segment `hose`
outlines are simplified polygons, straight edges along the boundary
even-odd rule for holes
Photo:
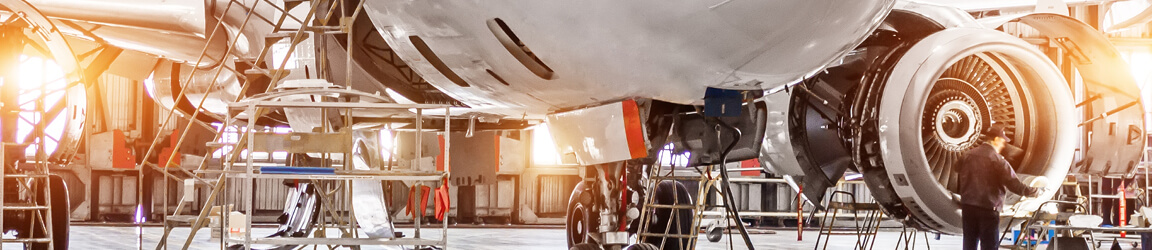
[[[726,209],[737,222],[737,227],[749,250],[753,250],[755,249],[751,241],[746,228],[740,218],[738,210],[734,207],[735,201],[732,195],[727,168],[727,156],[735,147],[738,143],[742,135],[739,129],[726,123],[720,119],[714,118],[715,122],[722,127],[729,129],[733,132],[734,137],[732,142],[722,151],[721,156],[720,173],[722,178],[721,183],[721,188],[723,189],[725,200],[724,205]]]

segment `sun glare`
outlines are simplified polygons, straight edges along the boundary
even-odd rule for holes
[[[67,92],[63,90],[67,85],[61,69],[54,61],[36,57],[32,57],[21,55],[16,83],[22,92],[17,98],[18,106],[25,111],[20,114],[20,120],[17,127],[17,141],[23,142],[23,138],[27,137],[34,129],[36,125],[44,120],[39,114],[35,113],[38,109],[38,100],[42,102],[46,110],[56,103],[62,101]],[[59,120],[68,112],[62,112],[56,116],[50,118],[46,128],[47,139],[45,143],[46,154],[55,151],[60,136],[63,132],[65,123]],[[36,147],[30,147],[25,150],[27,155],[31,156],[35,154]]]
[[[557,165],[561,163],[558,151],[549,130],[548,124],[540,124],[532,128],[532,161],[534,165]]]
[[[1134,52],[1126,55],[1125,58],[1129,65],[1131,74],[1140,88],[1146,88],[1152,79],[1152,55],[1147,52]]]
[[[393,143],[394,141],[391,130],[383,129],[380,130],[378,138],[380,147],[379,147],[382,159],[391,159],[391,154],[393,150]]]
[[[1148,100],[1152,100],[1152,53],[1145,51],[1131,51],[1133,52],[1122,53],[1123,58],[1127,61],[1131,73],[1137,85],[1140,89],[1142,99],[1146,100],[1143,104],[1144,104],[1144,110],[1147,112],[1152,109],[1152,103],[1148,102]],[[1152,116],[1146,115],[1145,120],[1146,127],[1152,128]]]

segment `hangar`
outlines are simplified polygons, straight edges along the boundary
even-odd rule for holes
[[[646,1],[163,0],[1,0],[0,9],[0,198],[1,247],[41,249],[292,249],[317,248],[420,249],[677,249],[976,248],[1141,248],[1149,230],[1146,87],[1152,80],[1152,5],[1146,1],[1076,0]]]

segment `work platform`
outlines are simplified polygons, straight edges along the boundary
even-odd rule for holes
[[[419,206],[414,217],[413,235],[406,237],[396,235],[388,207],[400,208],[394,204],[385,204],[380,181],[401,181],[418,191],[432,186],[439,191],[434,197],[447,199],[448,165],[439,169],[423,166],[423,161],[416,161],[406,169],[394,167],[373,150],[381,148],[377,133],[385,129],[414,134],[414,145],[424,145],[425,140],[441,140],[445,149],[451,142],[450,133],[444,133],[438,138],[424,138],[425,134],[451,130],[449,121],[441,128],[429,128],[422,125],[429,119],[422,114],[428,109],[439,109],[437,119],[451,120],[450,106],[444,105],[412,105],[379,103],[372,94],[343,89],[323,88],[301,88],[268,93],[230,104],[234,111],[223,126],[241,131],[237,143],[224,143],[225,158],[221,170],[195,170],[195,175],[216,175],[217,180],[212,186],[212,197],[192,225],[205,225],[215,217],[221,221],[220,246],[247,249],[254,245],[282,245],[286,246],[317,245],[335,246],[374,245],[435,246],[445,248],[447,241],[447,221],[441,218],[436,236],[431,238],[422,232],[425,207],[409,202],[409,212]],[[261,238],[253,237],[252,217],[254,205],[254,184],[256,179],[279,179],[292,181],[297,193],[289,195],[287,208],[295,206],[296,210],[286,209],[280,230],[272,236]],[[275,133],[261,130],[255,122],[273,111],[292,116],[294,130],[307,130],[312,132]],[[410,127],[395,129],[391,124],[357,127],[350,126],[354,114],[377,111],[388,113],[389,119],[404,120]],[[297,159],[284,166],[269,166],[255,161],[257,152],[286,152]],[[233,194],[221,191],[229,185],[240,185],[240,204],[221,204]],[[237,212],[243,212],[242,221],[230,217],[239,215],[225,211],[212,217],[206,214],[214,207],[235,207]],[[419,159],[433,152],[423,152],[421,146],[415,146],[414,156]],[[301,97],[325,102],[298,101]],[[451,159],[447,150],[440,155],[445,159]],[[365,201],[368,207],[356,206]],[[373,227],[367,234],[361,230]],[[363,217],[375,220],[364,222]],[[194,226],[191,235],[200,227]]]

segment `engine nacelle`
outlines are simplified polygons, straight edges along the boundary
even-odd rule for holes
[[[1002,124],[1012,141],[1022,152],[1008,155],[1021,178],[1039,176],[1062,181],[1071,164],[1077,135],[1072,94],[1059,69],[1031,45],[1022,40],[994,30],[966,28],[954,28],[935,33],[912,45],[893,66],[883,83],[878,101],[864,107],[852,149],[861,163],[862,171],[870,181],[887,178],[900,202],[921,226],[945,232],[960,233],[962,226],[956,194],[959,174],[954,165],[967,150],[983,143],[979,132],[994,124]],[[1053,195],[1060,182],[1050,182],[1048,187],[1051,191],[1040,196],[1045,200]]]
[[[981,132],[993,124],[1003,125],[1012,142],[1004,154],[1020,177],[1027,182],[1042,177],[1050,180],[1046,185],[1049,191],[1036,198],[1008,197],[1008,210],[1034,211],[1041,202],[1051,199],[1073,165],[1077,147],[1089,146],[1078,169],[1084,173],[1105,173],[1097,165],[1116,166],[1114,172],[1129,170],[1126,165],[1139,159],[1143,136],[1136,138],[1127,134],[1142,134],[1141,105],[1123,105],[1140,101],[1134,94],[1135,84],[1115,49],[1082,30],[1091,28],[1069,17],[1044,14],[977,21],[966,13],[928,6],[909,5],[890,13],[887,23],[839,64],[794,86],[787,95],[778,94],[767,96],[768,109],[788,112],[770,114],[760,159],[778,173],[803,177],[804,195],[818,206],[826,189],[834,185],[848,168],[862,174],[873,196],[890,216],[904,219],[907,224],[928,230],[954,234],[962,233],[958,188],[958,173],[954,165],[965,152],[983,142]],[[998,27],[1009,20],[1035,26],[1072,57],[1083,78],[1084,98],[1075,98],[1065,75],[1046,54],[1024,40],[987,27]],[[1077,111],[1076,103],[1093,97],[1109,101],[1091,100],[1087,118]],[[1107,118],[1092,119],[1104,112]],[[1089,134],[1089,143],[1080,139]]]

